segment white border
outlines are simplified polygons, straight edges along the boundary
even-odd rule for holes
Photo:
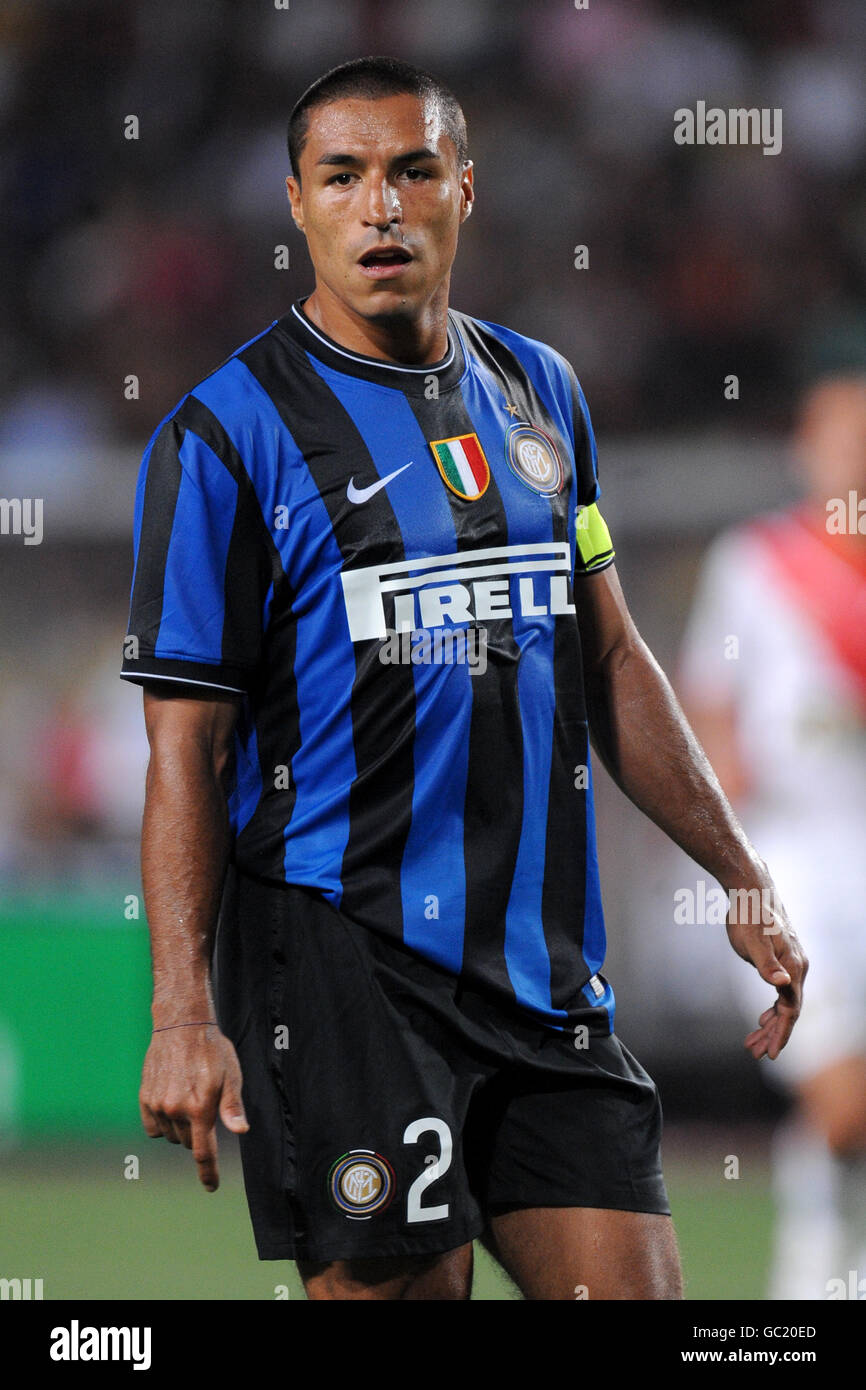
[[[249,692],[242,689],[215,683],[206,682],[184,677],[146,672],[139,673],[126,671],[119,673],[120,677],[136,680],[146,679],[163,680],[172,680],[187,684],[202,686],[206,688],[225,690],[245,695]]]
[[[377,359],[354,354],[338,346],[333,342],[321,335],[306,317],[298,311],[297,306],[292,304],[292,312],[305,327],[326,347],[352,361],[368,366],[404,373],[430,374],[432,372],[444,371],[453,363],[456,353],[455,345],[451,334],[449,321],[448,336],[451,350],[446,360],[436,365],[432,364],[419,367],[401,366]]]

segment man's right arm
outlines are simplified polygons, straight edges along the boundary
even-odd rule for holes
[[[192,1148],[203,1186],[212,1191],[218,1186],[216,1116],[234,1133],[248,1130],[241,1099],[241,1072],[233,1046],[216,1027],[210,963],[228,856],[229,830],[225,783],[241,696],[213,690],[205,699],[173,689],[169,694],[155,683],[144,686],[144,717],[151,753],[147,775],[142,834],[142,878],[153,965],[153,1036],[145,1059],[139,1101],[146,1133]]]

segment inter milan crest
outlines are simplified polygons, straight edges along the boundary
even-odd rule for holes
[[[463,500],[476,500],[486,491],[490,478],[490,469],[477,435],[472,433],[430,443],[439,471],[449,489]]]
[[[388,1206],[394,1194],[395,1175],[388,1161],[373,1151],[360,1149],[350,1151],[340,1157],[332,1167],[328,1177],[328,1185],[331,1196],[337,1207],[351,1219],[367,1219],[373,1212],[381,1210]]]
[[[526,486],[543,496],[555,495],[561,490],[563,482],[563,469],[554,443],[542,430],[525,423],[508,426],[505,443],[507,460],[511,469]]]

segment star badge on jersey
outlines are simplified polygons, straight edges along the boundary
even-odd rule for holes
[[[471,433],[429,443],[442,477],[449,489],[463,500],[476,500],[484,494],[490,481],[490,468],[477,435]]]
[[[554,496],[562,490],[564,474],[562,464],[552,439],[539,429],[526,423],[519,423],[508,427],[505,440],[506,457],[512,472],[530,489],[543,496]]]

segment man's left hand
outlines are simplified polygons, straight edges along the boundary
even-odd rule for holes
[[[777,989],[777,997],[773,1005],[761,1014],[757,1028],[746,1037],[744,1044],[756,1060],[768,1055],[774,1061],[786,1044],[802,1008],[803,983],[808,969],[808,961],[801,945],[774,890],[771,895],[773,905],[770,922],[739,921],[732,905],[728,911],[727,932],[732,946],[739,956],[753,964],[762,978]],[[762,905],[767,896],[762,893]]]

